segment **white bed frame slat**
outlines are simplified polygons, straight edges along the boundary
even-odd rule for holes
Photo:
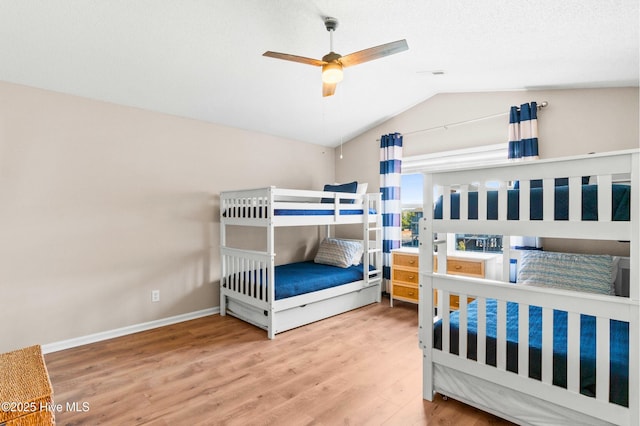
[[[612,215],[612,191],[611,187],[612,183],[612,175],[602,175],[597,177],[598,187],[598,215],[599,221],[607,222],[611,221]]]
[[[507,221],[507,214],[508,206],[507,202],[508,192],[507,187],[505,182],[501,182],[498,191],[498,221]],[[448,217],[447,215],[442,217]]]
[[[542,383],[552,384],[553,376],[553,310],[545,307],[543,307],[542,312]]]
[[[487,189],[485,184],[482,181],[478,186],[478,220],[482,221],[486,221],[487,217]]]
[[[518,319],[518,374],[523,377],[529,378],[529,305],[521,303],[518,307],[519,312]]]
[[[608,318],[597,317],[596,322],[596,335],[598,340],[598,344],[596,348],[596,398],[601,401],[605,402],[609,402],[609,385],[610,345],[610,334],[609,332],[610,322]]]
[[[446,353],[450,353],[450,324],[449,319],[450,313],[447,307],[449,306],[450,302],[450,294],[447,290],[443,290],[439,293],[442,295],[442,301],[445,308],[439,311],[442,318],[442,351]]]
[[[496,353],[496,365],[499,371],[506,371],[506,364],[507,356],[506,351],[507,343],[507,320],[506,322],[507,314],[506,301],[502,300],[497,300],[497,327],[496,346],[497,344]]]
[[[469,185],[462,185],[459,190],[460,194],[460,220],[468,220],[468,210],[469,204],[468,200],[469,192]]]
[[[478,320],[477,331],[477,362],[482,365],[486,363],[486,299],[482,297],[479,297],[477,307],[477,316]]]
[[[448,196],[444,196],[443,199],[442,207],[443,211],[443,217],[450,217],[451,209],[451,204],[450,197]],[[441,192],[446,195],[446,194],[450,194],[451,190],[450,186],[444,186],[443,185],[442,190]]]
[[[579,393],[580,379],[580,315],[575,312],[569,312],[567,320],[568,321],[567,338],[567,389],[572,392]]]
[[[547,178],[543,180],[543,220],[547,223],[554,221],[555,203],[554,191],[555,183],[555,179],[551,178]]]
[[[463,358],[467,358],[467,330],[468,326],[467,319],[467,294],[460,294],[459,297],[460,310],[459,323],[459,340],[458,344],[459,352],[459,356]]]
[[[519,196],[519,215],[520,221],[526,221],[530,220],[530,196],[529,198],[530,190],[530,181],[526,180],[521,180],[519,183],[520,187]]]
[[[569,220],[573,222],[580,222],[582,219],[582,176],[570,176],[569,179]]]

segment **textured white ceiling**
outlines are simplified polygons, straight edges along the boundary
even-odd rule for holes
[[[322,145],[335,146],[440,92],[585,87],[638,86],[639,77],[639,0],[539,0],[535,1],[407,0],[0,0],[0,80],[202,120]],[[323,16],[335,16],[340,22],[334,37],[334,50],[343,55],[405,37],[410,50],[347,69],[334,97],[321,98],[320,68],[260,56],[266,49],[319,59],[329,51],[329,36],[323,25]],[[434,70],[445,70],[445,75],[433,76]]]

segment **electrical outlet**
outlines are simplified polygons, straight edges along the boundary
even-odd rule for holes
[[[151,295],[151,301],[154,302],[159,302],[160,300],[160,290],[152,290]]]

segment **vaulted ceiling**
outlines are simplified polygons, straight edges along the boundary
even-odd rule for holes
[[[440,92],[453,92],[592,87],[639,86],[639,2],[635,0],[540,0],[536,1],[412,0],[76,0],[0,0],[0,80],[281,136],[315,144],[335,146]],[[395,40],[406,39],[410,50],[345,69],[345,80],[339,84],[335,96],[322,98],[320,68],[261,56],[268,50],[321,59],[329,50],[329,35],[322,20],[328,15],[340,20],[334,35],[334,50],[343,55]]]

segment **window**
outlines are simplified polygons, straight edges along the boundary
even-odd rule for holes
[[[419,221],[423,214],[423,176],[420,172],[415,174],[406,174],[402,175],[401,182],[402,230],[402,246],[407,247],[418,247],[418,231]]]
[[[403,161],[403,173],[401,183],[402,226],[402,246],[418,247],[418,223],[423,214],[423,177],[422,172],[440,170],[455,167],[467,167],[502,163],[507,161],[508,144],[497,144],[466,149],[448,151],[431,154],[407,157]],[[455,241],[454,248],[456,250],[502,253],[502,235],[484,235],[457,234],[449,237]]]

